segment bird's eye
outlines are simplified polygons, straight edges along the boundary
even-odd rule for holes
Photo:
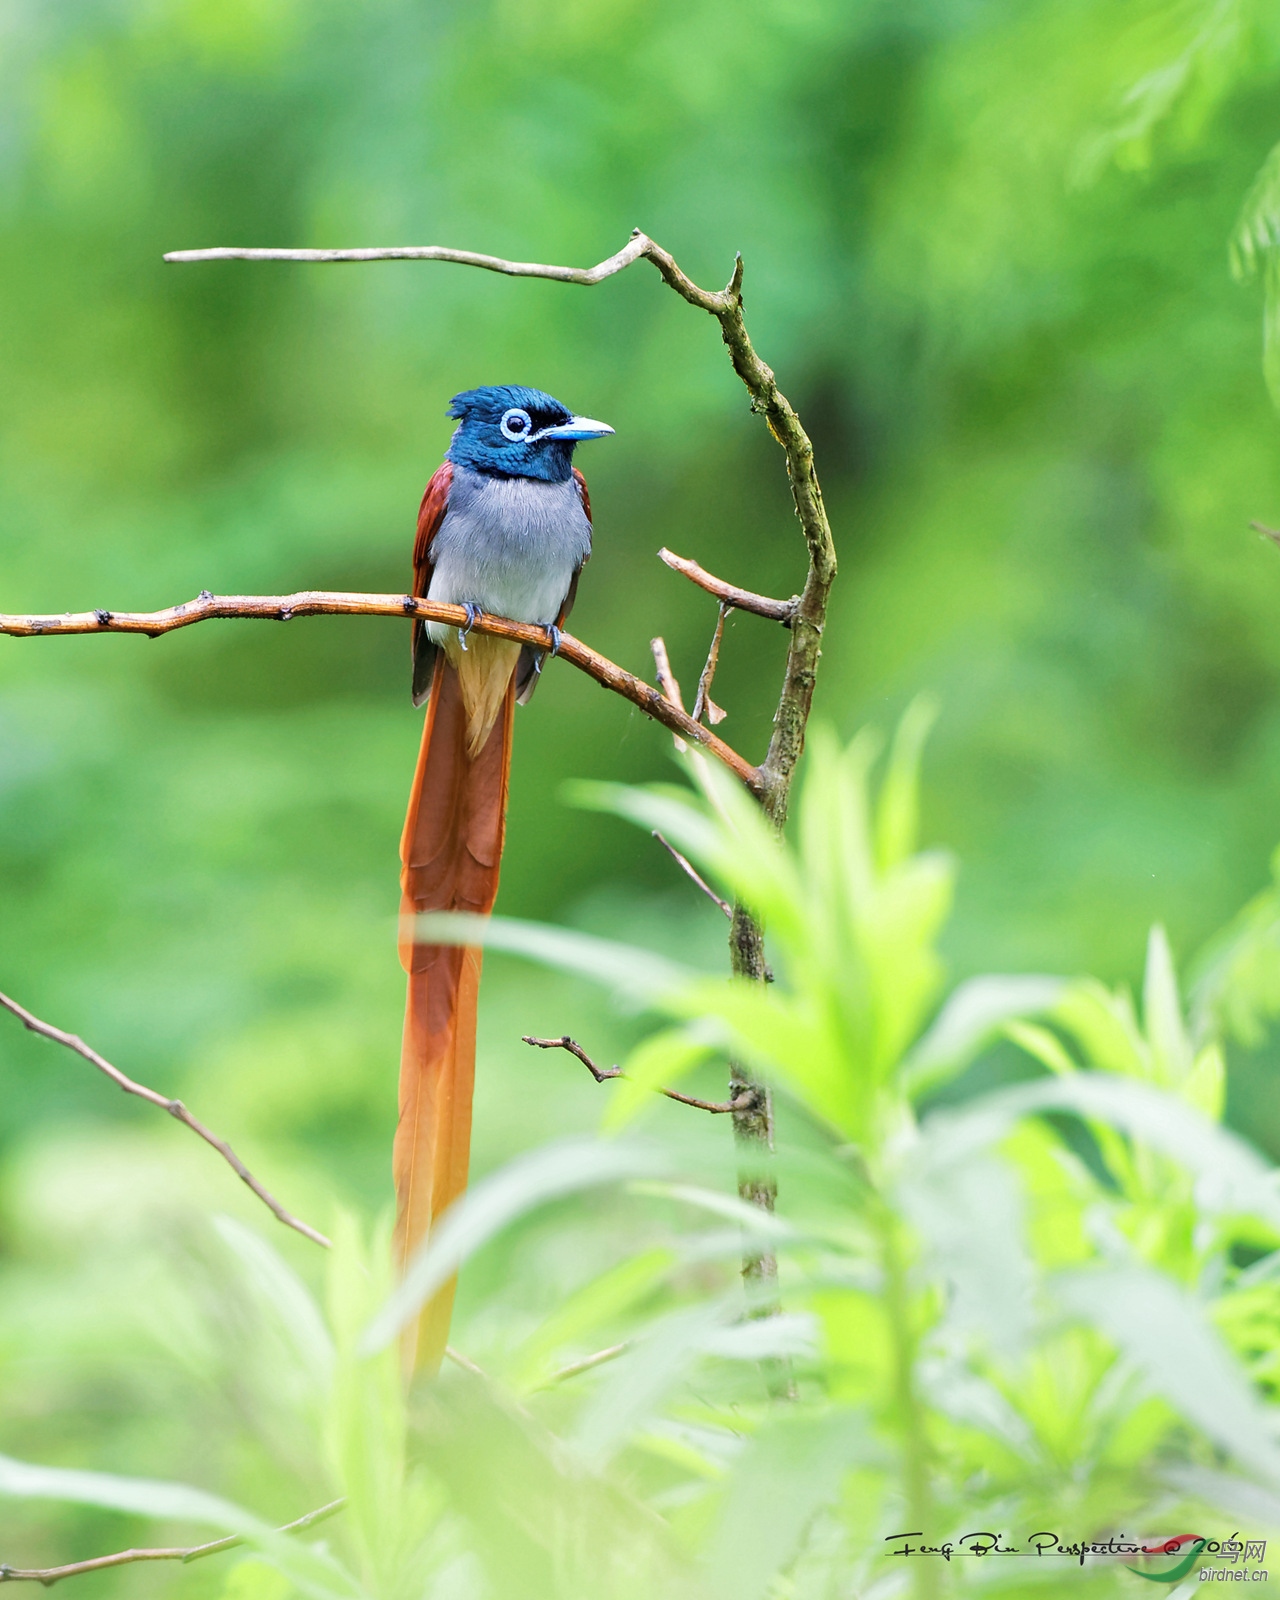
[[[506,411],[501,419],[500,428],[505,438],[512,441],[520,441],[530,433],[532,426],[531,418],[527,412],[519,408],[513,408]]]

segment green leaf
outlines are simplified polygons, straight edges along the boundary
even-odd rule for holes
[[[1205,1320],[1202,1308],[1168,1277],[1135,1264],[1062,1273],[1052,1281],[1055,1293],[1065,1306],[1102,1329],[1138,1365],[1153,1388],[1227,1454],[1266,1478],[1274,1491],[1280,1492],[1280,1448],[1275,1441],[1275,1421],[1251,1388],[1220,1336]]]
[[[1063,993],[1065,980],[1047,976],[1019,975],[992,975],[973,978],[953,990],[930,1027],[903,1062],[902,1085],[912,1099],[920,1097],[958,1073],[1012,1019],[1035,1015],[1052,1009]]]
[[[415,920],[415,937],[432,943],[477,946],[525,956],[544,965],[590,977],[640,1001],[653,1003],[667,997],[698,976],[692,969],[684,968],[655,952],[540,923],[454,912],[420,914]]]
[[[1205,1211],[1218,1213],[1249,1212],[1280,1229],[1280,1199],[1273,1180],[1274,1171],[1250,1145],[1169,1094],[1133,1080],[1096,1072],[1077,1072],[1068,1076],[1022,1084],[994,1093],[958,1111],[933,1112],[923,1127],[931,1148],[929,1160],[939,1163],[962,1162],[1001,1140],[1019,1118],[1048,1111],[1067,1111],[1111,1126],[1171,1158],[1201,1182],[1200,1204]]]
[[[235,1255],[253,1288],[275,1314],[292,1347],[298,1365],[307,1372],[312,1386],[323,1392],[331,1379],[335,1358],[334,1345],[315,1300],[299,1276],[260,1235],[233,1218],[223,1215],[213,1218],[214,1227],[230,1251]]]
[[[470,1189],[447,1213],[409,1262],[403,1279],[369,1325],[359,1345],[365,1356],[385,1349],[428,1299],[451,1278],[470,1255],[520,1216],[555,1199],[593,1188],[662,1173],[669,1163],[655,1148],[621,1142],[607,1143],[585,1139],[569,1139],[527,1153]]]
[[[604,1377],[581,1414],[573,1434],[573,1444],[585,1459],[598,1471],[657,1410],[690,1365],[702,1353],[711,1335],[742,1313],[741,1291],[712,1302],[680,1309],[650,1324],[633,1342],[626,1355],[603,1370]]]
[[[875,808],[875,848],[878,871],[885,873],[908,858],[917,848],[919,820],[919,770],[924,743],[938,715],[938,705],[933,696],[921,695],[912,702],[899,723],[889,753],[886,771]]]
[[[792,1560],[815,1513],[838,1498],[843,1477],[852,1465],[877,1454],[869,1420],[859,1412],[839,1410],[821,1414],[778,1417],[764,1427],[736,1463],[728,1485],[723,1509],[708,1548],[706,1566],[711,1593],[719,1600],[757,1600],[769,1592],[775,1576]]]
[[[1163,928],[1157,924],[1150,931],[1143,994],[1143,1016],[1147,1037],[1153,1052],[1156,1081],[1172,1086],[1181,1084],[1190,1072],[1192,1065],[1192,1048],[1183,1021],[1181,1004],[1171,951]]]

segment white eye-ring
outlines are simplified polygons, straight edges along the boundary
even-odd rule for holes
[[[532,422],[528,413],[521,408],[512,408],[505,412],[500,423],[500,428],[504,437],[513,442],[518,442],[528,437],[532,427]]]

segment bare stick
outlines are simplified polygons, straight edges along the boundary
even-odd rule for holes
[[[597,1083],[629,1077],[620,1067],[600,1068],[572,1038],[566,1035],[555,1038],[542,1038],[522,1035],[523,1043],[542,1049],[563,1049],[572,1054],[587,1067]],[[731,1102],[712,1102],[665,1088],[656,1088],[655,1092],[679,1103],[717,1115],[741,1113],[747,1107],[743,1095]],[[751,1099],[755,1099],[755,1090],[748,1090]]]
[[[734,586],[708,573],[695,561],[679,556],[664,547],[658,553],[660,558],[668,567],[684,576],[731,608],[747,611],[778,622],[789,627],[798,603],[798,596],[785,601],[771,598]]]
[[[698,684],[692,716],[695,722],[701,722],[704,715],[711,724],[718,724],[727,714],[710,700],[710,690],[718,662],[720,647],[729,606],[723,601],[719,604],[717,621],[706,661]]]
[[[668,852],[701,891],[719,907],[726,917],[732,919],[733,913],[732,906],[718,895],[681,852],[672,845],[659,830],[653,830],[652,835]]]
[[[167,1112],[187,1127],[219,1153],[237,1175],[281,1222],[321,1246],[329,1248],[332,1241],[288,1212],[253,1175],[228,1144],[195,1118],[180,1100],[168,1098],[130,1078],[100,1055],[77,1036],[43,1022],[11,998],[0,992],[0,1005],[19,1019],[28,1030],[70,1049],[94,1066],[126,1093],[137,1097]]]
[[[468,626],[465,607],[403,595],[308,590],[285,596],[216,596],[205,590],[196,599],[152,613],[96,611],[47,615],[0,615],[0,635],[27,637],[90,633],[131,633],[153,637],[211,619],[236,619],[286,621],[299,616],[334,615],[422,618],[459,627]],[[561,632],[558,655],[671,730],[720,759],[754,793],[761,793],[758,771],[716,735],[688,716],[682,705],[570,635]],[[549,635],[544,627],[481,613],[471,625],[474,630],[546,649]]]
[[[655,664],[655,672],[659,689],[670,704],[683,711],[682,689],[671,666],[664,639],[659,635],[651,639],[651,649]]]
[[[487,1375],[479,1365],[450,1345],[446,1345],[445,1356],[463,1370],[478,1378],[488,1381]]]
[[[1264,536],[1280,547],[1280,532],[1254,519],[1249,526],[1255,531]]]
[[[234,1535],[203,1544],[189,1547],[131,1549],[62,1566],[42,1569],[22,1569],[0,1564],[0,1583],[19,1581],[34,1581],[48,1587],[63,1579],[128,1564],[151,1561],[176,1561],[187,1563],[246,1544],[244,1536]],[[302,1531],[337,1514],[347,1503],[345,1498],[333,1501],[277,1529],[280,1534]]]
[[[672,670],[664,640],[660,635],[651,640],[651,649],[655,665],[655,673],[658,685],[665,699],[674,707],[683,712],[683,703],[681,687]],[[687,743],[677,734],[674,738],[675,749],[680,753],[687,751]]]
[[[538,1387],[544,1389],[552,1387],[613,1360],[625,1353],[631,1347],[632,1341],[627,1340],[596,1352],[578,1361],[565,1366],[552,1374]]]
[[[179,264],[225,260],[276,261],[307,263],[355,263],[388,260],[433,261],[471,266],[512,276],[534,277],[587,286],[595,285],[641,258],[649,241],[637,230],[623,250],[592,268],[586,269],[512,261],[484,254],[438,246],[378,247],[333,250],[223,247],[165,253],[165,262]]]

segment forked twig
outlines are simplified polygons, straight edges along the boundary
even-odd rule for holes
[[[668,852],[687,875],[702,892],[717,905],[727,918],[732,919],[733,911],[729,903],[719,896],[700,874],[688,859],[670,843],[660,831],[654,829],[651,834]]]
[[[747,611],[789,627],[798,605],[798,596],[784,601],[764,596],[728,583],[707,572],[695,561],[680,556],[664,547],[658,551],[659,557],[668,567],[684,576],[731,608]]]
[[[522,1035],[523,1043],[542,1049],[564,1049],[584,1064],[597,1083],[615,1079],[624,1079],[629,1076],[620,1067],[600,1068],[572,1038],[566,1035],[555,1038],[542,1038]],[[679,1103],[717,1115],[742,1113],[755,1103],[758,1092],[751,1086],[730,1102],[712,1102],[659,1086],[655,1092]]]
[[[0,1005],[19,1019],[28,1030],[70,1049],[94,1066],[126,1093],[137,1097],[165,1111],[183,1124],[219,1153],[237,1175],[281,1222],[321,1246],[330,1247],[331,1240],[288,1212],[254,1176],[235,1153],[231,1146],[194,1117],[180,1100],[168,1098],[129,1077],[109,1062],[77,1036],[42,1021],[8,996],[0,992]]]
[[[183,1547],[131,1549],[51,1568],[23,1569],[0,1564],[0,1582],[33,1581],[49,1587],[62,1579],[139,1562],[158,1561],[178,1561],[185,1564],[227,1550],[243,1546],[247,1542],[243,1536],[233,1535],[195,1546]],[[275,1530],[282,1534],[302,1531],[338,1513],[348,1503],[342,1498],[329,1503]]]

